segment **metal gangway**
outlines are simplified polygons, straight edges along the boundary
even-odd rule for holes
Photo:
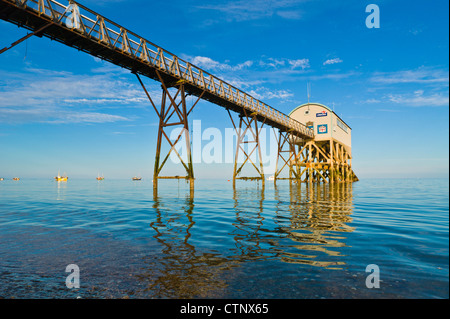
[[[180,137],[174,143],[170,141],[164,131],[165,126],[180,124],[186,129],[186,138],[188,139],[187,117],[199,99],[203,99],[225,108],[228,112],[236,130],[238,128],[231,116],[230,111],[238,112],[240,119],[239,126],[239,142],[243,142],[241,133],[250,129],[255,136],[255,149],[259,149],[259,142],[257,122],[279,129],[280,134],[288,134],[299,139],[314,139],[314,134],[312,129],[204,70],[180,58],[146,39],[72,0],[64,0],[60,3],[54,0],[0,0],[0,18],[33,32],[0,51],[0,54],[21,42],[34,35],[40,37],[44,36],[129,70],[136,75],[160,119],[154,178],[162,178],[159,174],[168,156],[161,162],[159,158],[164,135],[173,149]],[[145,76],[160,82],[163,90],[163,100],[159,109],[152,100],[139,75]],[[186,95],[192,95],[199,98],[189,111],[185,102]],[[187,172],[186,179],[193,179],[192,163],[188,156],[188,164],[182,162]],[[176,113],[180,122],[169,123],[169,119]],[[261,164],[259,169],[252,161],[253,165],[264,180]],[[177,94],[170,93],[168,88],[177,88]],[[235,179],[240,172],[235,163]],[[247,156],[247,160],[251,162],[249,154],[244,152]]]

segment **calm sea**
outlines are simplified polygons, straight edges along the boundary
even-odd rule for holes
[[[156,194],[153,189],[151,180],[70,180],[59,183],[51,180],[24,179],[0,181],[0,298],[289,298],[449,298],[449,185],[447,179],[362,180],[353,184],[321,185],[291,184],[287,181],[267,182],[264,188],[256,182],[245,181],[237,182],[236,187],[226,180],[196,180],[193,195],[184,181],[161,181]],[[80,289],[66,288],[66,268],[71,263],[79,267]],[[366,279],[375,283],[375,273],[365,271],[368,265],[376,265],[379,270],[379,288],[367,288]]]

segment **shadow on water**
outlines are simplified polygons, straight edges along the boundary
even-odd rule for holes
[[[199,215],[193,214],[196,206],[192,190],[186,193],[177,204],[178,208],[174,209],[173,198],[154,192],[153,203],[155,215],[150,223],[153,238],[161,245],[160,254],[145,257],[146,269],[138,276],[141,281],[146,283],[145,291],[155,298],[191,298],[195,297],[210,298],[219,298],[223,297],[229,283],[240,274],[239,268],[247,262],[267,261],[268,268],[274,262],[295,265],[299,267],[314,266],[331,269],[340,269],[345,263],[339,249],[346,247],[344,234],[355,230],[347,224],[351,223],[352,203],[352,184],[300,184],[290,183],[268,189],[260,185],[256,187],[232,187],[233,208],[227,210],[227,239],[230,243],[221,251],[195,246],[196,240],[193,229]]]

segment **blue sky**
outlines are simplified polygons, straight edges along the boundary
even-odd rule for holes
[[[159,1],[124,0],[106,1],[82,0],[81,3],[166,49],[229,82],[286,114],[307,100],[306,87],[311,82],[311,101],[334,107],[335,112],[352,127],[353,169],[360,178],[383,177],[448,177],[449,131],[448,1],[321,1],[295,0],[199,1],[187,0]],[[0,177],[53,177],[59,170],[67,172],[71,178],[89,178],[101,173],[110,178],[128,178],[135,175],[152,178],[157,130],[157,117],[134,76],[127,71],[45,38],[33,37],[0,56]],[[211,103],[202,101],[195,109],[190,120],[202,120],[202,127],[215,127],[223,131],[232,126],[225,110]],[[230,178],[233,168],[231,164],[202,164],[193,166],[197,178]],[[0,47],[4,47],[25,35],[27,31],[0,20]],[[366,28],[366,5],[376,3],[380,9],[380,29]],[[156,98],[160,95],[159,83],[145,78],[145,83]],[[183,172],[174,167],[172,173]]]

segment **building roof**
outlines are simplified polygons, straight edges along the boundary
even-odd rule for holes
[[[292,113],[293,113],[297,110],[303,107],[310,105],[317,105],[325,108],[330,112],[332,113],[342,121],[345,125],[351,129],[351,127],[331,109],[327,106],[319,103],[309,102],[311,103],[305,103],[301,105],[298,106],[291,111],[288,115],[290,117]]]

